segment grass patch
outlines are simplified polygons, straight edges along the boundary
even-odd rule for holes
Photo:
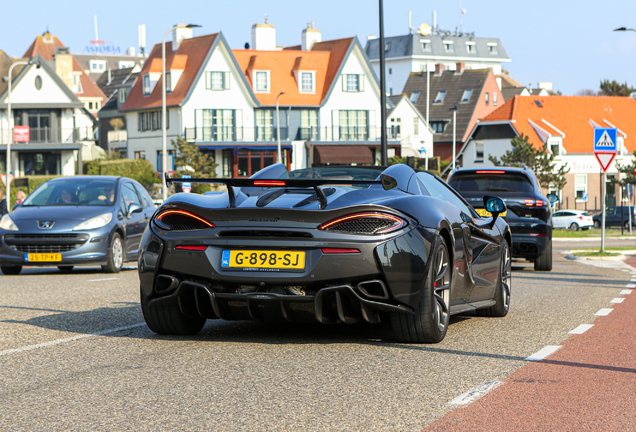
[[[575,252],[571,254],[578,257],[615,257],[619,255],[621,253],[617,252],[610,252],[606,250],[607,251],[601,252],[600,250],[598,251],[593,251]]]
[[[601,236],[601,229],[591,229],[584,231],[574,231],[562,229],[553,229],[553,238],[593,238]],[[620,229],[606,229],[605,233],[607,237],[625,236],[629,236],[629,231],[626,230],[622,236]],[[636,237],[636,232],[631,236]]]

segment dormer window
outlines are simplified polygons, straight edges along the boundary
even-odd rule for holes
[[[104,60],[89,60],[89,68],[91,73],[100,73],[106,70],[106,61]]]
[[[124,88],[120,88],[118,91],[119,104],[123,104],[126,100],[128,92],[128,89]]]
[[[432,51],[431,50],[431,41],[429,40],[422,39],[421,41],[420,39],[421,46],[423,51],[428,52]]]
[[[498,48],[497,43],[489,43],[487,44],[489,52],[489,53],[493,55],[498,54]]]
[[[315,72],[311,71],[300,71],[300,84],[299,88],[300,92],[305,93],[315,93]]]
[[[454,51],[453,45],[453,41],[443,41],[445,53],[453,53]]]
[[[469,42],[466,42],[466,46],[467,52],[469,54],[474,54],[476,53],[476,49],[475,42]]]
[[[144,96],[147,96],[151,94],[150,76],[147,74],[143,76],[143,92]]]
[[[556,141],[550,141],[550,150],[553,155],[558,156],[560,155],[560,144],[558,140]]]
[[[165,86],[166,84],[166,91],[167,93],[171,93],[172,92],[171,73],[172,72],[168,71],[166,73]]]
[[[254,74],[255,92],[270,92],[270,76],[269,71],[255,71]]]

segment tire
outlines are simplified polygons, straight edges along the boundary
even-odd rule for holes
[[[552,247],[552,241],[551,241],[546,249],[540,256],[535,259],[534,263],[534,267],[535,271],[551,271],[553,266]]]
[[[68,274],[69,273],[71,273],[74,267],[75,266],[58,266],[58,268],[60,271],[60,272]]]
[[[202,317],[195,318],[191,318],[183,314],[180,310],[177,304],[170,304],[150,305],[149,300],[144,291],[140,288],[140,301],[143,315],[146,323],[153,332],[164,335],[193,335],[198,333],[203,327],[207,319]]]
[[[627,221],[626,223],[625,221],[624,228],[624,229],[629,230],[629,221]]]
[[[0,266],[0,269],[4,275],[18,275],[21,273],[22,267],[23,266]]]
[[[444,338],[448,328],[450,313],[450,288],[452,273],[448,250],[444,238],[439,235],[434,251],[431,255],[432,259],[424,285],[421,298],[414,315],[401,313],[391,313],[391,323],[396,339],[401,342],[412,343],[440,343]]]
[[[502,249],[502,259],[500,265],[500,272],[498,280],[494,300],[497,302],[493,306],[486,308],[477,310],[476,313],[479,316],[494,317],[505,317],[509,310],[511,294],[511,265],[512,263],[509,244],[505,240]]]
[[[573,231],[579,231],[580,228],[578,224],[574,222],[570,225],[569,229]]]
[[[108,263],[102,266],[103,271],[107,273],[118,273],[121,271],[123,264],[123,254],[124,248],[123,241],[121,237],[118,233],[114,233],[109,250],[108,259]]]
[[[601,224],[598,220],[594,220],[594,228],[598,228],[597,229],[601,228]]]

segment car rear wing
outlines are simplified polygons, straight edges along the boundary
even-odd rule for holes
[[[390,176],[383,174],[380,175],[380,180],[340,180],[318,179],[269,179],[247,178],[172,178],[166,171],[165,176],[166,187],[174,183],[193,183],[216,184],[223,184],[227,186],[229,201],[229,207],[234,209],[236,201],[236,195],[233,187],[277,187],[300,188],[312,188],[315,190],[321,209],[325,208],[327,204],[327,199],[320,187],[324,185],[358,185],[381,184],[386,191],[397,186],[397,181]]]

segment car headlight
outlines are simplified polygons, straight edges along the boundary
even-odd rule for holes
[[[0,220],[0,228],[5,230],[12,231],[19,231],[18,227],[16,226],[10,217],[9,214],[4,214]]]
[[[111,222],[112,218],[112,213],[106,213],[101,215],[94,217],[81,223],[72,229],[75,230],[87,230],[99,228],[104,226]]]

